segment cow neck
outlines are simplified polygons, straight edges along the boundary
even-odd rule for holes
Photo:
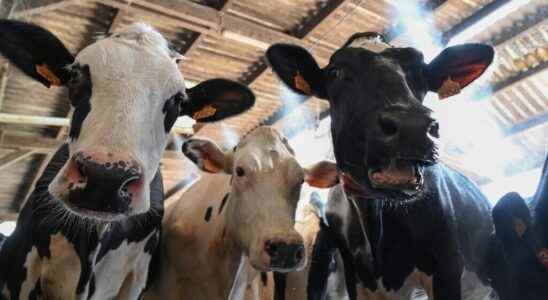
[[[227,263],[221,265],[226,267],[230,277],[227,282],[230,282],[229,290],[231,288],[233,281],[237,279],[236,276],[247,276],[238,271],[240,265],[244,256],[244,251],[242,246],[237,241],[237,236],[233,231],[233,229],[230,223],[231,219],[239,217],[228,213],[233,211],[232,206],[234,201],[232,192],[230,192],[223,209],[219,216],[217,225],[211,241],[207,244],[211,245],[214,244],[215,246],[210,248],[215,252],[215,256]],[[244,268],[242,272],[247,272],[248,268]]]

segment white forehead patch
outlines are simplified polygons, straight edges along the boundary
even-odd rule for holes
[[[130,25],[117,30],[113,34],[113,38],[134,42],[142,46],[152,48],[158,49],[173,58],[177,58],[181,57],[181,55],[170,49],[168,41],[163,37],[161,33],[148,24],[138,22]]]
[[[379,53],[385,50],[386,49],[393,47],[382,40],[380,36],[375,36],[377,37],[365,37],[357,38],[351,42],[348,46],[349,47],[358,48],[362,48],[370,51],[375,53]]]

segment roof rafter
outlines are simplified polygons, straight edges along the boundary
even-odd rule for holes
[[[33,150],[27,149],[20,149],[22,150],[17,150],[2,157],[0,157],[0,170],[1,170],[33,154],[34,152]]]
[[[259,49],[266,50],[270,44],[281,42],[297,44],[304,46],[311,46],[311,43],[300,39],[297,37],[271,29],[236,16],[222,12],[210,7],[198,4],[188,0],[149,0],[145,1],[141,0],[128,1],[124,0],[119,1],[115,0],[95,0],[99,2],[112,7],[123,8],[133,12],[137,15],[147,15],[156,17],[160,16],[188,29],[202,34],[225,38],[249,45]],[[330,53],[327,49],[317,48],[325,57]],[[127,5],[131,2],[131,6]]]
[[[30,136],[21,134],[17,134],[12,132],[6,132],[3,136],[2,142],[0,145],[1,147],[6,148],[26,149],[35,151],[36,153],[45,154],[49,154],[55,151],[63,145],[64,141],[53,138],[46,138]],[[175,160],[179,160],[184,159],[184,155],[179,151],[165,151],[162,159]]]
[[[2,8],[0,11],[0,16],[5,18],[8,14],[4,15],[1,12],[6,13],[6,8],[9,4],[10,10],[13,14],[9,17],[18,18],[25,18],[30,17],[34,15],[44,13],[49,11],[61,9],[66,7],[72,5],[85,2],[85,0],[48,0],[26,1],[21,1],[9,0],[7,1],[2,1],[3,10]],[[12,10],[11,5],[15,5]]]

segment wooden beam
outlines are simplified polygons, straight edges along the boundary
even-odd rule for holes
[[[25,18],[55,10],[61,9],[71,5],[73,5],[86,2],[86,0],[38,0],[36,1],[20,1],[24,4],[19,6],[21,7],[16,7],[13,13],[13,18]]]
[[[285,33],[277,31],[233,15],[227,14],[210,7],[198,4],[188,0],[136,0],[132,1],[124,0],[96,0],[104,4],[118,8],[126,8],[131,11],[136,15],[147,15],[151,17],[161,17],[176,23],[185,28],[202,34],[220,37],[246,44],[265,51],[272,43],[288,43],[300,45],[304,47],[312,47],[311,43]],[[317,47],[315,51],[321,56],[326,57],[332,52],[322,47]],[[132,6],[127,6],[130,1]]]
[[[9,221],[14,221],[17,219],[18,213],[16,212],[0,212],[0,222]]]
[[[10,18],[14,8],[15,2],[14,0],[2,0],[4,1],[0,1],[0,18],[2,19],[6,19]]]
[[[115,12],[110,25],[109,26],[108,30],[107,28],[107,33],[111,33],[113,32],[122,25],[124,17],[129,13],[125,10],[121,9],[116,9],[116,12]]]
[[[314,52],[318,55],[320,59],[327,59],[337,47],[325,41],[321,43],[314,42],[303,44],[306,38],[310,38],[313,31],[316,28],[331,16],[335,14],[343,7],[345,3],[353,3],[355,0],[331,0],[309,20],[303,24],[299,24],[293,32],[293,36],[297,39],[299,43],[280,41],[276,42],[283,42],[297,44],[309,49],[314,47]],[[251,84],[267,70],[267,66],[264,58],[262,58],[253,64],[250,69],[253,70],[246,75],[241,77],[239,81],[247,85]],[[273,115],[281,114],[280,112],[286,110],[282,107]],[[271,115],[264,123],[269,124],[272,117]],[[195,128],[195,132],[198,132],[203,126]]]
[[[185,51],[184,56],[188,57],[192,56],[198,49],[200,45],[205,38],[206,35],[202,34],[199,34],[190,47]],[[225,13],[232,5],[233,0],[226,0],[223,4],[221,9],[220,11],[221,13]]]
[[[462,32],[472,26],[479,21],[510,1],[511,0],[495,0],[487,4],[477,11],[454,26],[443,34],[444,40],[448,42],[451,38]]]
[[[2,157],[0,157],[0,170],[1,170],[33,154],[34,152],[33,150],[27,149],[23,149],[21,150],[17,150]]]
[[[69,118],[55,117],[50,117],[30,115],[26,115],[5,113],[0,113],[0,123],[9,124],[35,125],[48,126],[53,126],[62,127],[69,126],[70,122]]]
[[[36,153],[45,154],[49,154],[56,151],[64,143],[64,141],[53,138],[46,138],[23,135],[6,132],[4,135],[2,143],[0,146],[4,148],[15,149],[26,149],[35,151]],[[164,151],[163,159],[172,160],[177,160],[184,159],[184,155],[179,151]]]
[[[41,116],[27,115],[4,113],[0,113],[0,123],[9,124],[32,125],[41,126],[45,126],[66,127],[70,126],[70,117],[51,117]],[[179,133],[188,133],[189,130],[191,130],[191,125],[184,123],[183,119],[176,121],[172,131]]]
[[[0,111],[2,108],[3,102],[5,95],[5,91],[6,91],[9,73],[9,64],[7,63],[2,63],[0,66]]]

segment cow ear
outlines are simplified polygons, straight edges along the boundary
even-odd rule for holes
[[[189,139],[183,144],[182,149],[183,154],[198,166],[203,171],[210,173],[218,173],[223,172],[230,173],[232,162],[232,155],[227,155],[212,141],[201,139]]]
[[[299,94],[309,96],[315,96],[326,99],[325,82],[323,72],[311,54],[303,48],[298,46],[285,44],[274,44],[267,50],[266,55],[267,60],[274,72],[290,89]]]
[[[236,82],[224,79],[212,79],[201,83],[192,88],[186,90],[189,100],[184,105],[182,111],[182,115],[187,115],[200,122],[212,122],[221,120],[241,113],[251,108],[254,104],[255,100],[255,96],[250,89],[243,85]]]
[[[70,72],[66,67],[74,62],[74,58],[59,39],[49,31],[36,25],[14,20],[0,20],[0,53],[4,56],[19,69],[27,75],[43,84],[48,88],[52,85],[62,85],[66,83],[70,80]]]
[[[459,93],[461,89],[465,87],[481,76],[492,62],[494,55],[494,51],[493,47],[483,44],[463,44],[446,48],[436,57],[431,61],[427,68],[427,80],[429,90],[436,92],[440,95],[440,98],[445,98]]]
[[[305,169],[305,181],[311,186],[319,188],[328,188],[333,186],[339,183],[338,171],[336,163],[328,161],[321,161]]]
[[[493,209],[492,214],[497,237],[501,240],[506,247],[511,247],[515,245],[516,241],[522,238],[531,225],[531,214],[525,201],[518,193],[512,192],[503,196],[497,203]]]

